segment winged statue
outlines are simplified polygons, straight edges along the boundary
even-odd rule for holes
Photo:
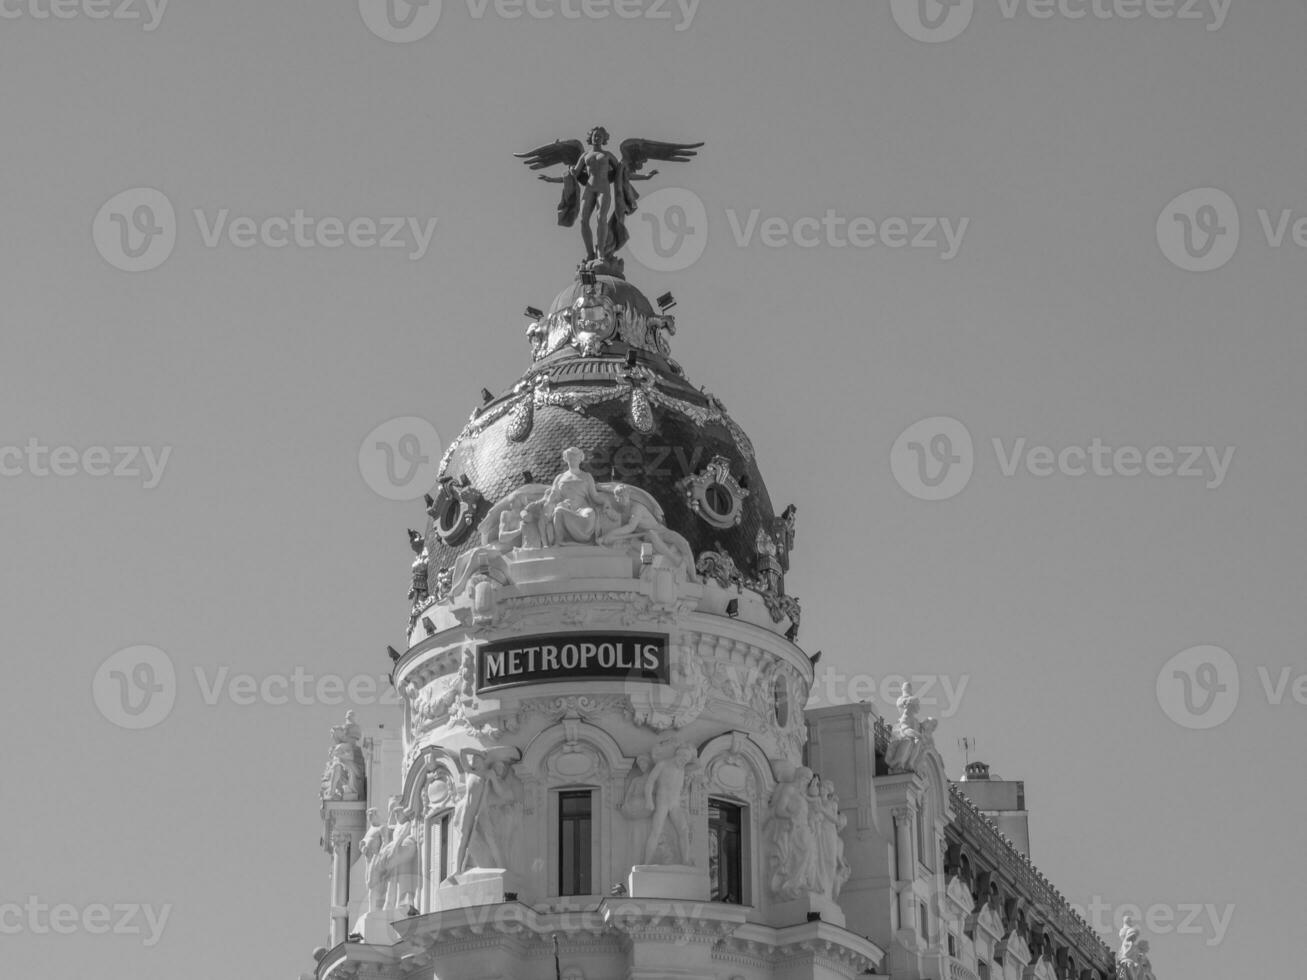
[[[703,143],[677,143],[635,138],[624,140],[620,145],[621,158],[605,148],[609,141],[609,132],[599,125],[587,134],[586,140],[559,140],[516,155],[534,172],[560,165],[565,168],[561,176],[539,174],[539,180],[564,185],[558,208],[558,224],[564,227],[573,227],[579,214],[587,261],[612,263],[615,255],[629,240],[625,219],[638,209],[638,197],[632,182],[652,179],[659,171],[641,172],[648,161],[685,162],[696,156]]]

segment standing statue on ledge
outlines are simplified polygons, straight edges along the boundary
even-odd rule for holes
[[[644,857],[644,864],[653,864],[657,862],[659,848],[665,826],[670,823],[676,835],[678,855],[681,864],[692,864],[689,819],[684,807],[682,798],[687,788],[687,780],[693,769],[697,768],[697,754],[693,748],[680,743],[655,763],[645,779],[644,789],[646,809],[651,812],[651,824]]]
[[[624,221],[638,209],[638,196],[631,182],[651,179],[658,171],[641,174],[642,167],[650,160],[684,162],[694,157],[703,143],[675,143],[641,139],[626,139],[621,145],[621,159],[605,148],[610,135],[603,126],[595,126],[587,135],[588,151],[580,140],[558,141],[515,155],[534,171],[562,164],[566,168],[562,176],[539,175],[540,180],[564,185],[558,209],[558,224],[571,228],[580,214],[587,262],[615,265],[614,256],[630,238]],[[592,216],[596,220],[592,231]]]
[[[412,582],[408,597],[410,601],[416,605],[425,601],[429,597],[428,576],[429,555],[424,536],[421,532],[408,528],[408,535],[410,547],[416,557],[411,565],[412,577]]]
[[[381,855],[382,849],[388,841],[389,829],[387,825],[381,822],[377,808],[368,808],[367,813],[369,828],[360,842],[360,852],[365,862],[365,884],[369,892],[368,912],[379,912],[384,909],[389,880]]]
[[[345,723],[331,727],[332,744],[327,765],[322,780],[322,800],[357,801],[363,798],[365,779],[363,754],[360,744],[361,730],[355,719],[355,711],[346,711]]]
[[[783,900],[792,900],[815,890],[817,851],[817,842],[813,829],[809,787],[815,775],[810,768],[800,766],[779,780],[772,794],[764,827],[767,851],[768,879],[771,892]]]

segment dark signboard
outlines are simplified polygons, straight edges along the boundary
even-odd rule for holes
[[[476,684],[478,693],[513,686],[579,679],[612,679],[670,683],[667,634],[620,631],[598,631],[537,635],[485,643],[478,648],[476,658]]]

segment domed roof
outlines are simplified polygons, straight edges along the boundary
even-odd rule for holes
[[[696,556],[708,551],[729,556],[745,579],[766,578],[766,561],[788,565],[789,536],[774,512],[749,439],[713,395],[690,384],[671,356],[667,336],[675,332],[675,318],[659,314],[639,290],[618,276],[581,274],[526,331],[536,360],[518,382],[477,409],[447,451],[429,503],[427,538],[431,569],[451,568],[459,555],[479,545],[476,527],[495,503],[527,483],[549,483],[566,468],[561,453],[573,445],[586,453],[583,467],[599,482],[626,483],[647,491],[663,508],[665,525],[685,536]]]

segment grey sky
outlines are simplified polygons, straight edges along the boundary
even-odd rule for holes
[[[627,268],[649,297],[672,288],[679,301],[675,357],[722,398],[754,441],[775,502],[800,506],[792,590],[804,600],[802,644],[844,674],[935,674],[967,687],[936,735],[956,775],[965,734],[1001,775],[1027,780],[1035,860],[1071,901],[1177,908],[1175,926],[1151,936],[1158,976],[1299,975],[1295,882],[1303,879],[1301,747],[1307,707],[1294,702],[1292,679],[1305,671],[1303,249],[1288,222],[1280,247],[1270,244],[1286,208],[1306,216],[1305,7],[1294,0],[1241,0],[1203,19],[1101,17],[1074,0],[1045,20],[1010,0],[980,0],[965,31],[943,44],[915,40],[896,24],[888,2],[713,0],[669,19],[559,16],[510,18],[454,0],[420,41],[389,43],[370,31],[356,3],[171,0],[158,20],[91,19],[89,0],[68,19],[37,19],[49,0],[6,0],[0,35],[6,178],[1,185],[0,445],[172,449],[157,478],[124,476],[38,475],[24,462],[0,481],[4,519],[6,800],[13,811],[0,857],[0,902],[172,906],[160,935],[36,934],[31,927],[0,939],[7,973],[49,976],[294,976],[326,934],[328,890],[315,794],[337,706],[209,703],[195,675],[384,675],[386,643],[400,645],[409,555],[403,530],[422,520],[422,504],[383,500],[359,475],[362,438],[392,417],[423,416],[450,440],[485,387],[505,389],[529,363],[521,307],[546,304],[571,278],[579,243],[554,223],[555,187],[537,183],[510,154],[605,123],[615,136],[708,141],[702,155],[639,189],[683,188],[705,203],[708,237],[701,259],[671,275]],[[1223,480],[1151,476],[1004,475],[1002,464],[1022,437],[1026,447],[1234,447]],[[428,249],[204,244],[222,209],[232,218],[438,219]],[[141,643],[165,650],[178,672],[176,708],[154,728],[124,731],[97,712],[91,679],[111,653]],[[916,500],[895,481],[890,448],[911,423],[944,415],[962,422],[976,445],[971,482],[947,501]],[[144,186],[165,194],[178,216],[175,249],[151,272],[123,273],[97,251],[92,222],[115,194]],[[1208,731],[1178,725],[1158,703],[1157,674],[1170,657],[1201,643],[1230,651],[1242,686],[1232,717]],[[1181,271],[1158,245],[1158,216],[1182,192],[1212,187],[1237,205],[1242,239],[1229,264],[1208,273]],[[765,219],[826,218],[945,219],[966,231],[952,259],[930,248],[762,242]],[[1234,908],[1224,933],[1176,931],[1188,905]],[[397,722],[397,711],[363,706],[362,723]],[[756,208],[758,234],[743,248],[735,240]]]

